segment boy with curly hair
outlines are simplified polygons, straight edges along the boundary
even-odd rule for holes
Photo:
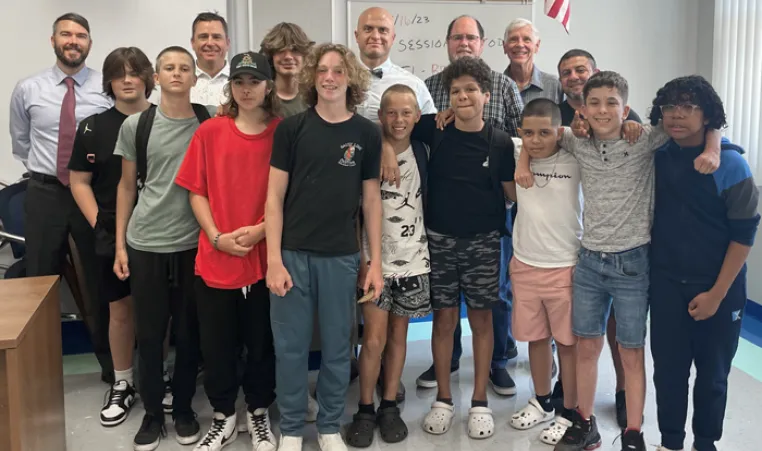
[[[382,211],[379,179],[381,140],[380,131],[374,123],[356,114],[356,106],[362,102],[369,84],[369,75],[356,58],[344,45],[324,44],[315,48],[308,57],[301,75],[301,89],[310,108],[302,113],[287,118],[278,127],[274,136],[265,219],[268,262],[267,285],[271,292],[271,319],[276,357],[276,394],[281,417],[281,437],[279,449],[286,451],[300,451],[307,407],[308,356],[312,334],[313,316],[318,314],[322,355],[321,368],[317,385],[319,411],[317,419],[318,439],[322,451],[347,451],[339,432],[350,370],[350,341],[356,301],[355,292],[359,267],[359,244],[357,239],[356,218],[361,204],[369,242],[370,266],[364,282],[364,292],[377,300],[384,287],[381,268],[381,221]]]

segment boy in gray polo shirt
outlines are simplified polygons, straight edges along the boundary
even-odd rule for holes
[[[648,250],[653,209],[654,151],[668,141],[669,137],[661,126],[644,128],[641,137],[632,145],[620,137],[627,112],[628,82],[616,72],[602,71],[590,78],[585,86],[583,113],[592,131],[590,138],[575,138],[571,129],[565,130],[559,144],[579,160],[584,197],[584,229],[578,264],[574,276],[572,318],[574,334],[579,337],[577,372],[579,410],[572,426],[556,446],[555,451],[578,451],[600,447],[600,438],[593,413],[594,396],[597,382],[597,368],[610,308],[613,302],[617,323],[617,338],[625,372],[628,419],[627,429],[622,436],[622,451],[646,451],[641,428],[645,394],[644,350],[648,307],[649,258]],[[708,173],[717,169],[719,161],[720,133],[713,129],[707,133],[707,149],[696,159],[695,166],[699,172]],[[528,170],[529,156],[523,153],[517,168],[517,183],[524,186],[531,177]]]

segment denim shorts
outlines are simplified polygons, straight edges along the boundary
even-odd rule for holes
[[[615,253],[593,251],[581,248],[579,252],[579,258],[574,275],[572,313],[573,333],[579,337],[588,338],[596,338],[604,335],[612,302],[617,326],[616,334],[617,342],[624,348],[644,348],[647,328],[649,277],[649,245],[644,245],[627,251]]]

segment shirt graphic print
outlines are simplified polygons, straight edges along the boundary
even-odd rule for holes
[[[382,270],[384,278],[395,278],[408,277],[428,273],[430,269],[430,263],[427,238],[423,218],[423,203],[421,179],[412,147],[397,155],[401,176],[400,188],[384,183],[381,187],[382,211]],[[364,231],[363,238],[364,254],[367,262],[370,256],[367,235]]]

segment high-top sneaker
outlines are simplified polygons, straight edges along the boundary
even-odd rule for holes
[[[237,437],[237,418],[236,413],[228,417],[219,412],[215,412],[212,423],[209,430],[203,438],[200,443],[198,443],[194,449],[196,451],[217,451],[234,442]]]
[[[276,451],[276,440],[271,428],[268,411],[266,408],[260,408],[252,412],[247,412],[247,426],[251,439],[253,451]]]

